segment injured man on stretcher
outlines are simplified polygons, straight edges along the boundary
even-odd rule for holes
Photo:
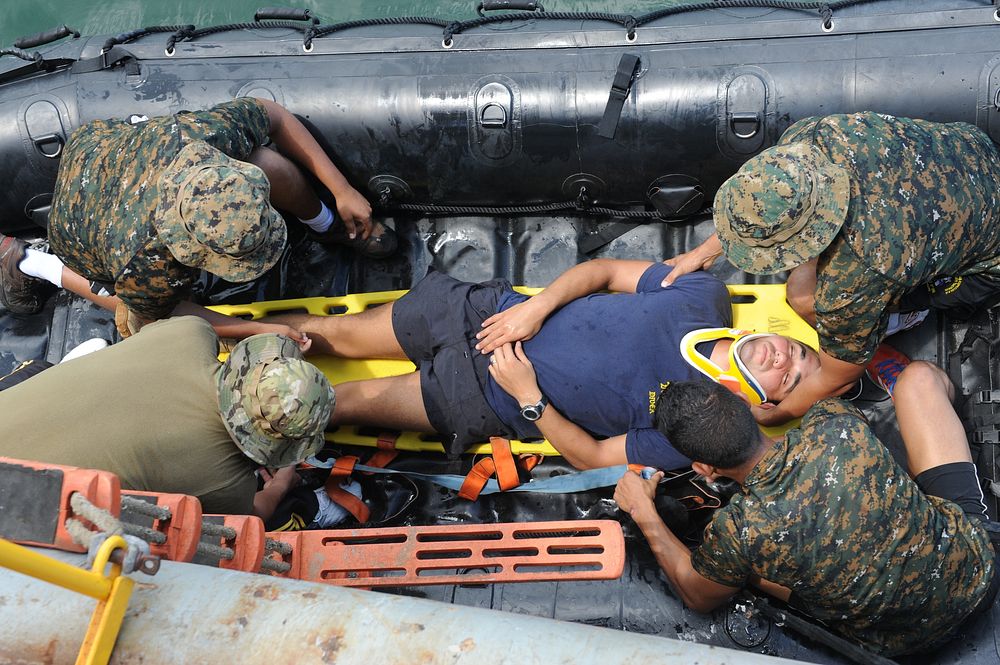
[[[336,404],[329,424],[370,426],[442,434],[446,451],[453,456],[493,435],[528,440],[545,437],[573,466],[583,469],[632,463],[666,470],[690,465],[690,460],[676,451],[654,425],[654,399],[668,382],[708,377],[719,381],[754,405],[778,402],[819,366],[817,354],[803,343],[784,336],[732,331],[732,307],[726,284],[706,272],[687,274],[665,289],[660,284],[671,268],[659,263],[597,258],[569,269],[537,296],[529,297],[514,291],[508,282],[465,283],[433,271],[397,301],[355,314],[326,317],[290,313],[269,318],[271,322],[285,323],[309,335],[315,352],[360,359],[410,359],[417,369],[409,374],[336,384]]]

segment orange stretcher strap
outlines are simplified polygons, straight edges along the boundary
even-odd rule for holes
[[[542,460],[544,456],[533,454],[523,454],[515,458],[512,452],[510,440],[500,437],[490,437],[492,456],[478,461],[467,474],[458,494],[460,498],[475,501],[491,477],[496,474],[498,485],[503,492],[518,487],[521,483],[519,470],[530,471]]]
[[[346,510],[361,524],[367,523],[370,517],[370,511],[363,501],[340,486],[353,472],[358,460],[356,456],[340,456],[335,462],[326,481],[324,489],[327,495],[332,501]]]
[[[370,467],[380,468],[384,468],[398,456],[398,452],[386,450],[379,450],[370,457],[365,464]],[[373,472],[364,472],[369,476]]]
[[[519,461],[520,467],[526,471],[530,471],[533,469],[544,460],[544,455],[531,453],[522,453],[519,457]]]
[[[367,460],[366,465],[370,467],[380,468],[384,468],[395,459],[398,455],[395,444],[399,437],[399,432],[384,432],[377,438],[377,446],[378,450]]]
[[[458,493],[458,497],[471,501],[475,501],[486,484],[496,471],[496,467],[492,458],[488,457],[477,462],[468,473]]]
[[[396,442],[399,437],[399,432],[382,432],[379,436],[376,443],[377,448],[381,450],[389,450],[391,451],[396,450]]]
[[[325,489],[328,496],[333,502],[339,505],[346,510],[361,524],[367,523],[370,517],[370,510],[366,504],[360,499],[353,494],[344,489],[339,486],[340,481],[331,476],[328,480]]]
[[[355,456],[345,455],[336,459],[333,466],[330,471],[330,476],[339,478],[341,481],[353,474],[354,468],[360,459]]]
[[[609,520],[579,520],[575,521],[385,528],[269,533],[267,537],[284,542],[292,547],[292,554],[285,558],[292,568],[279,576],[345,586],[383,587],[392,586],[615,579],[621,575],[624,565],[624,540],[620,524]]]
[[[520,483],[520,479],[517,467],[511,449],[509,440],[499,437],[491,437],[490,440],[498,484],[503,492],[518,486]]]

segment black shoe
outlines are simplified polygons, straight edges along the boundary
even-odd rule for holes
[[[26,243],[21,239],[0,234],[0,305],[13,314],[26,315],[35,314],[43,308],[47,294],[46,281],[27,276],[17,268],[25,255]]]
[[[342,245],[353,249],[368,258],[379,259],[387,257],[395,253],[398,246],[398,238],[395,232],[380,222],[374,221],[371,234],[366,240],[359,232],[354,239],[349,237],[346,227],[342,220],[337,217],[329,229],[321,233],[306,227],[307,236],[319,243],[326,245]]]

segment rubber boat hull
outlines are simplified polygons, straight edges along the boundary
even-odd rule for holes
[[[774,143],[791,122],[812,115],[863,110],[977,124],[1000,141],[1000,27],[995,8],[978,3],[882,2],[839,10],[828,30],[816,15],[774,10],[723,10],[677,15],[640,28],[631,42],[622,29],[600,22],[528,21],[462,32],[446,49],[435,26],[361,27],[314,40],[306,53],[300,31],[282,27],[224,32],[177,43],[168,56],[162,32],[120,45],[135,57],[137,65],[80,73],[64,67],[50,72],[3,75],[26,64],[10,56],[0,63],[0,179],[8,185],[0,195],[0,231],[28,230],[34,222],[44,225],[62,146],[72,130],[95,118],[149,116],[205,107],[238,96],[268,97],[281,103],[304,119],[358,188],[379,204],[418,203],[501,206],[578,200],[592,205],[651,208],[650,191],[662,216],[681,219],[710,206],[715,189],[751,155]],[[626,52],[638,56],[640,64],[612,139],[597,134],[619,62]],[[39,50],[47,60],[97,58],[107,37],[71,39]]]

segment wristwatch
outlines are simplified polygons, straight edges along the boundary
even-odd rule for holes
[[[544,410],[548,403],[548,399],[543,395],[537,403],[525,405],[521,409],[521,414],[523,418],[529,421],[536,421],[541,417]]]

